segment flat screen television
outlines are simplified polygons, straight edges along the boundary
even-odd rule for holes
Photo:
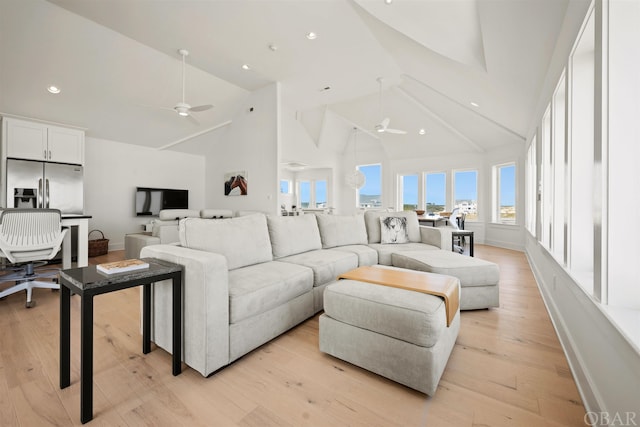
[[[161,209],[188,209],[188,190],[140,187],[136,187],[135,208],[136,216],[158,216]]]

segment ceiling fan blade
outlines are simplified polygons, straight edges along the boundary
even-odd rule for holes
[[[385,131],[386,133],[397,134],[406,134],[407,132],[403,130],[394,129],[388,128],[386,128]]]
[[[197,126],[201,125],[200,124],[200,123],[194,116],[190,115],[186,116],[186,119],[193,124]]]
[[[189,108],[189,111],[192,112],[199,112],[208,110],[214,107],[210,104],[205,104],[207,105],[202,105]]]

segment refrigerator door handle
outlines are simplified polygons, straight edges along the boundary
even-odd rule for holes
[[[49,208],[50,198],[49,183],[49,179],[47,179],[45,180],[46,184],[46,190],[45,199],[46,203],[43,207],[48,209]]]
[[[43,180],[41,177],[38,181],[38,191],[37,208],[42,208],[43,206]]]

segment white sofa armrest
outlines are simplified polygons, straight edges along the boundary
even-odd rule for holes
[[[206,376],[229,363],[229,302],[227,261],[225,257],[219,254],[186,248],[175,245],[154,245],[142,248],[141,257],[152,257],[182,265],[184,269],[182,286],[183,290],[183,359],[186,364]],[[172,281],[157,282],[152,288],[152,340],[160,347],[171,353],[172,343],[171,339],[172,333],[171,311],[172,295]]]
[[[452,238],[451,229],[444,227],[437,227],[425,226],[421,225],[420,227],[421,238],[421,242],[435,246],[439,248],[451,251],[452,249]]]

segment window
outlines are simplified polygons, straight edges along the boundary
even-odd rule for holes
[[[286,194],[290,193],[290,181],[288,180],[280,180],[280,193]]]
[[[310,181],[300,181],[299,184],[300,193],[299,194],[300,208],[309,208],[311,201],[311,185]]]
[[[568,255],[567,266],[576,280],[588,293],[593,294],[594,248],[594,135],[594,119],[595,99],[594,95],[595,79],[595,55],[594,50],[595,28],[593,13],[578,42],[570,60],[571,95],[569,100],[571,121],[569,125],[571,130],[571,136],[569,142],[569,175],[570,207],[568,226]]]
[[[406,210],[410,211],[418,209],[418,174],[414,175],[405,175],[401,176],[400,185],[401,183],[401,192],[402,198],[401,202],[402,210]]]
[[[565,122],[566,102],[565,75],[563,74],[557,87],[553,97],[552,112],[552,148],[553,152],[552,157],[553,181],[554,193],[553,191],[552,238],[551,246],[552,248],[552,253],[561,265],[565,265]]]
[[[425,176],[425,194],[426,206],[425,210],[429,213],[438,213],[445,210],[446,200],[446,175],[443,171],[438,173],[427,173]]]
[[[357,191],[357,200],[359,208],[378,208],[382,206],[381,168],[381,164],[374,164],[372,165],[365,165],[357,166],[357,169],[361,171],[365,176],[366,180],[365,185]]]
[[[542,189],[541,200],[541,236],[540,241],[545,248],[551,249],[551,240],[553,189],[552,160],[551,137],[551,110],[550,105],[547,108],[542,120],[541,133],[541,147],[542,151],[541,170]]]
[[[537,200],[537,174],[536,170],[537,160],[537,138],[534,136],[527,152],[526,175],[526,226],[530,233],[534,236],[536,235],[536,222]]]
[[[327,180],[316,180],[315,183],[315,192],[314,203],[316,208],[327,208]]]
[[[454,171],[454,208],[460,208],[461,213],[466,213],[466,220],[471,221],[475,221],[478,219],[477,212],[477,171],[473,170],[469,171]]]
[[[516,224],[516,167],[514,163],[509,164],[494,166],[494,212],[493,219],[497,222],[507,224]]]

